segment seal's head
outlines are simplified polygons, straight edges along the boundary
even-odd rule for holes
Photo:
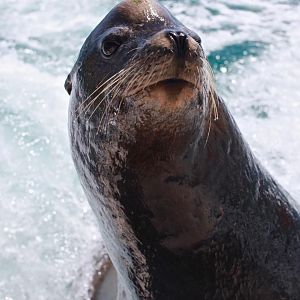
[[[65,84],[65,89],[75,97],[76,101],[73,112],[80,117],[83,113],[87,119],[93,118],[94,114],[98,120],[98,131],[108,125],[113,115],[120,112],[125,107],[129,100],[141,103],[140,109],[148,108],[166,110],[177,111],[192,103],[202,109],[206,106],[207,99],[213,98],[213,87],[210,69],[201,46],[201,41],[198,35],[186,27],[172,16],[167,9],[161,6],[158,2],[151,0],[125,0],[115,7],[92,32],[84,44],[77,61]]]

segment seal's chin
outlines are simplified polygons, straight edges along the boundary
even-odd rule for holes
[[[150,85],[146,89],[149,95],[149,99],[164,105],[180,106],[183,105],[192,99],[194,99],[198,92],[198,89],[194,83],[182,79],[172,78],[171,79],[163,80]]]
[[[156,83],[155,85],[160,85],[164,88],[168,89],[171,91],[179,91],[187,87],[191,85],[195,86],[192,83],[185,80],[173,78],[171,79],[163,80]]]

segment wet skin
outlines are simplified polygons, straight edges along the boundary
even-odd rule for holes
[[[101,226],[101,232],[110,256],[118,273],[120,283],[128,299],[300,299],[300,218],[291,198],[258,162],[241,135],[223,100],[216,96],[218,118],[205,113],[204,96],[200,87],[205,85],[202,80],[195,80],[196,73],[194,65],[204,68],[200,38],[174,18],[167,10],[154,1],[132,1],[126,0],[111,11],[89,36],[82,48],[77,61],[66,82],[65,88],[71,94],[69,117],[69,125],[72,156],[84,190]],[[83,109],[95,97],[89,97],[100,84],[124,68],[135,57],[141,59],[134,69],[138,77],[131,82],[145,82],[140,89],[138,84],[134,83],[120,87],[113,103],[109,107],[106,100],[96,106],[106,95],[101,93],[95,102]],[[145,66],[162,66],[154,79]]]

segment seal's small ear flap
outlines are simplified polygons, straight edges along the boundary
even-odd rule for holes
[[[67,77],[66,81],[65,82],[64,86],[69,95],[71,94],[72,88],[72,83],[70,73]]]

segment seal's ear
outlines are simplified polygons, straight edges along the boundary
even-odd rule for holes
[[[72,90],[72,84],[71,77],[70,73],[67,77],[66,81],[65,82],[64,86],[69,95],[70,95]]]

